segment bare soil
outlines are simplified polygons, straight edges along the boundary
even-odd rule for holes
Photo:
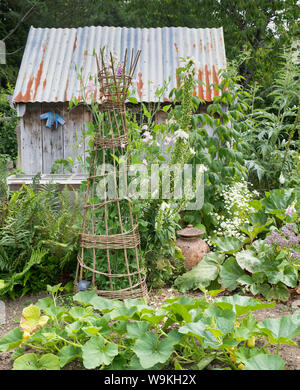
[[[47,293],[41,293],[37,296],[24,296],[15,300],[9,299],[4,300],[6,305],[6,323],[0,326],[0,338],[12,329],[18,326],[21,316],[22,310],[31,303],[35,303],[39,299],[45,297]],[[291,297],[289,301],[285,303],[277,303],[275,307],[270,309],[265,309],[254,311],[253,313],[257,320],[261,321],[267,318],[276,318],[284,315],[293,314],[296,310],[300,313],[300,294],[291,294]],[[294,341],[298,341],[298,346],[285,345],[281,345],[279,349],[279,353],[286,363],[285,366],[285,370],[300,370],[300,346],[299,348],[300,337]],[[170,288],[162,288],[150,292],[148,304],[157,308],[163,304],[166,298],[184,295]],[[12,351],[5,353],[0,353],[0,370],[11,370],[13,366],[13,362],[11,359]],[[84,370],[85,368],[78,362],[75,361],[63,368],[66,370]],[[184,294],[185,296],[189,296],[195,298],[202,296],[202,293],[197,291]],[[274,354],[276,347],[271,345],[269,350]],[[228,293],[224,292],[223,295],[229,295]]]

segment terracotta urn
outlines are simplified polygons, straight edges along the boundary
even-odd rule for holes
[[[190,270],[199,263],[202,259],[210,250],[208,246],[205,241],[199,237],[205,232],[192,226],[194,225],[188,225],[187,228],[178,231],[178,237],[176,241],[176,246],[181,249],[182,253],[185,258],[185,267],[188,272]]]

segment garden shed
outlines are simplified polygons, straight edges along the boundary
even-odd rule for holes
[[[19,118],[19,125],[17,130],[19,163],[18,168],[25,174],[11,176],[8,181],[11,188],[15,189],[23,182],[30,182],[33,176],[40,172],[43,180],[53,179],[62,184],[72,183],[77,184],[82,180],[83,173],[79,165],[74,165],[72,174],[67,171],[59,175],[50,175],[51,168],[56,160],[71,158],[79,153],[84,157],[87,146],[84,141],[80,143],[84,122],[91,120],[90,111],[82,105],[70,109],[69,103],[75,96],[80,102],[82,90],[78,76],[81,71],[85,80],[96,74],[97,68],[94,53],[99,56],[101,48],[111,51],[119,58],[123,58],[126,48],[129,52],[141,49],[141,54],[134,77],[133,94],[139,102],[149,103],[158,101],[155,91],[169,81],[167,89],[162,100],[168,103],[170,90],[177,86],[176,71],[181,66],[180,58],[193,57],[197,62],[197,78],[204,84],[197,84],[195,94],[209,105],[217,91],[209,86],[218,81],[218,71],[226,68],[226,61],[223,32],[222,28],[201,29],[178,27],[153,28],[97,27],[92,26],[76,28],[37,28],[31,27],[29,33],[15,88],[13,99]],[[51,128],[47,126],[53,114],[59,118],[58,122],[54,121]],[[41,114],[45,114],[42,120]]]

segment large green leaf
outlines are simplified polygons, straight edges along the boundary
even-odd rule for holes
[[[280,283],[276,285],[271,286],[270,284],[264,283],[261,285],[259,285],[259,291],[262,296],[266,299],[269,300],[282,301],[284,302],[288,300],[290,296],[290,294],[287,288],[284,284]]]
[[[246,370],[282,370],[284,367],[285,363],[283,359],[279,356],[277,355],[273,355],[265,354],[261,353],[254,356],[249,359],[246,363],[243,369]]]
[[[216,307],[211,307],[207,309],[203,312],[204,317],[210,318],[211,322],[212,325],[217,329],[221,330],[224,335],[233,331],[234,327],[234,324],[236,320],[236,314],[230,309],[222,309],[218,307],[214,306]]]
[[[143,309],[141,312],[141,319],[146,321],[152,326],[157,326],[166,316],[166,312],[163,310],[157,309],[159,310],[153,310]]]
[[[194,267],[189,271],[180,276],[175,280],[174,285],[179,291],[184,292],[194,289],[204,287],[208,287],[211,282],[216,279],[219,273],[220,266],[223,262],[225,258],[225,254],[214,252],[206,254],[203,259]]]
[[[243,242],[237,238],[235,237],[214,237],[216,238],[211,238],[211,241],[217,246],[219,251],[223,253],[230,254],[232,254],[238,251],[242,248],[243,244]]]
[[[258,328],[267,335],[269,336],[271,342],[276,343],[289,344],[294,345],[298,345],[292,340],[296,336],[300,334],[300,314],[292,314],[294,315],[289,315],[276,318],[268,318],[258,323]]]
[[[141,338],[137,340],[133,349],[133,350],[138,357],[141,365],[144,369],[148,369],[154,366],[159,363],[166,363],[172,354],[175,346],[181,339],[181,335],[176,330],[172,330],[165,339],[159,339],[157,335],[151,332],[144,334]]]
[[[193,336],[195,336],[203,341],[204,347],[207,347],[215,349],[220,347],[221,343],[217,338],[223,335],[223,331],[222,333],[219,329],[219,332],[214,332],[213,326],[210,326],[210,319],[204,318],[195,322],[191,322],[179,328],[179,332],[183,334],[187,334]]]
[[[37,354],[31,353],[27,353],[17,358],[14,362],[13,370],[60,370],[60,363],[59,359],[56,355],[49,353],[41,356]]]
[[[58,306],[54,305],[52,298],[48,297],[39,300],[36,304],[36,306],[40,308],[42,310],[49,316],[53,319],[55,318],[59,321],[65,313],[67,309],[66,308],[62,306]]]
[[[0,352],[5,352],[17,347],[18,346],[22,343],[23,336],[23,332],[21,331],[19,327],[13,329],[3,336],[0,340]]]
[[[34,353],[27,353],[15,359],[13,366],[13,370],[38,370],[38,356]]]
[[[262,201],[262,203],[265,208],[266,212],[273,214],[277,214],[277,211],[282,211],[288,208],[292,203],[295,200],[296,192],[293,188],[290,188],[286,189],[275,189],[269,192],[266,192],[265,197]]]
[[[99,296],[93,291],[80,291],[73,296],[73,300],[83,305],[83,306],[88,305],[90,305],[90,300],[91,302],[92,298]]]
[[[170,312],[176,316],[176,317],[179,322],[183,320],[187,322],[191,321],[191,314],[188,308],[178,302],[175,302],[167,306],[163,306],[162,308],[169,311]]]
[[[39,369],[46,370],[60,370],[60,363],[59,359],[56,355],[49,353],[44,355],[39,359],[38,364]]]
[[[257,355],[262,354],[262,352],[260,348],[256,348],[256,347],[251,348],[244,346],[240,346],[237,350],[235,354],[236,358],[238,363],[241,363],[246,364],[249,359]]]
[[[247,234],[251,241],[253,241],[260,233],[269,231],[268,226],[273,222],[269,221],[264,224],[263,224],[260,222],[258,222],[254,223],[255,219],[252,214],[249,216],[249,220],[250,220],[252,215],[252,225],[246,223],[241,226],[240,229],[240,230],[246,234]]]
[[[241,276],[245,275],[245,273],[238,264],[235,258],[234,257],[230,257],[224,262],[221,268],[219,276],[219,283],[226,289],[230,291],[232,291],[237,288],[239,284],[238,280]]]
[[[127,368],[130,370],[144,370],[143,366],[141,364],[139,359],[137,355],[134,354],[131,359],[129,363]],[[161,363],[159,363],[151,367],[151,370],[159,370],[163,369],[163,364]],[[123,367],[120,369],[124,369],[124,364]]]
[[[106,342],[105,338],[100,335],[93,336],[83,345],[82,350],[83,363],[86,369],[93,369],[103,364],[107,366],[111,363],[114,357],[118,355],[118,347],[115,343],[111,342]]]
[[[135,339],[135,338],[139,338],[149,329],[150,325],[148,322],[144,321],[136,321],[134,322],[128,322],[127,325],[127,337]]]
[[[123,304],[122,306],[111,311],[109,315],[112,320],[124,320],[126,321],[132,318],[137,311],[137,307],[135,306],[129,307],[125,307]]]
[[[149,308],[149,306],[141,299],[137,299],[127,298],[129,299],[124,299],[122,302],[124,306],[124,307],[128,308],[133,307],[133,306],[137,308],[138,311],[140,311],[145,308]]]
[[[42,310],[46,312],[50,308],[48,307],[54,306],[53,299],[50,297],[44,297],[46,298],[42,298],[37,301],[36,306],[40,308]]]
[[[74,321],[65,326],[65,328],[64,328],[67,333],[67,334],[69,337],[73,337],[79,332],[80,332],[83,326],[81,321]]]
[[[275,270],[270,272],[266,272],[266,275],[268,279],[268,282],[272,284],[277,284],[281,282],[287,286],[292,288],[296,287],[298,280],[298,275],[290,269],[285,269],[287,270],[281,271],[283,272]]]
[[[81,306],[73,306],[68,312],[74,320],[85,321],[90,318],[93,312],[91,307],[87,307],[85,308]]]
[[[66,345],[61,348],[57,355],[60,361],[60,366],[61,368],[65,366],[65,365],[69,363],[73,360],[77,358],[80,358],[82,354],[81,353],[81,349],[72,345]]]
[[[93,308],[102,312],[105,313],[112,311],[115,308],[122,306],[122,302],[121,302],[117,300],[113,300],[98,296],[99,295],[95,295],[90,299],[89,304],[93,306]]]
[[[270,303],[262,302],[258,299],[253,298],[251,297],[243,296],[236,294],[232,296],[227,296],[215,298],[214,303],[219,307],[224,309],[228,308],[234,310],[236,313],[237,317],[252,311],[259,310],[265,308],[270,308],[274,307],[276,303]]]
[[[257,211],[248,215],[248,219],[250,223],[254,226],[266,226],[270,224],[271,223],[270,219],[268,222],[268,217],[265,213],[264,210],[261,210]]]
[[[238,264],[241,268],[246,270],[252,273],[256,272],[260,272],[262,269],[262,260],[257,257],[254,252],[248,249],[240,252],[236,254],[236,260]]]

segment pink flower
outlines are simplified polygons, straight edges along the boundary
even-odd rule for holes
[[[145,165],[147,165],[147,162],[145,158],[143,161],[144,166]]]
[[[121,76],[123,73],[123,69],[122,65],[119,65],[118,69],[117,70],[117,76]]]
[[[94,92],[92,93],[96,92],[97,89],[96,86],[93,81],[89,81],[86,88],[87,90],[87,92]]]
[[[141,140],[144,142],[147,142],[153,138],[150,133],[149,131],[145,131],[143,135],[145,137]]]
[[[289,215],[296,214],[296,210],[294,206],[291,206],[287,208],[285,212],[286,215]]]
[[[148,128],[148,124],[147,126],[146,124],[142,126],[142,130],[147,130]]]

